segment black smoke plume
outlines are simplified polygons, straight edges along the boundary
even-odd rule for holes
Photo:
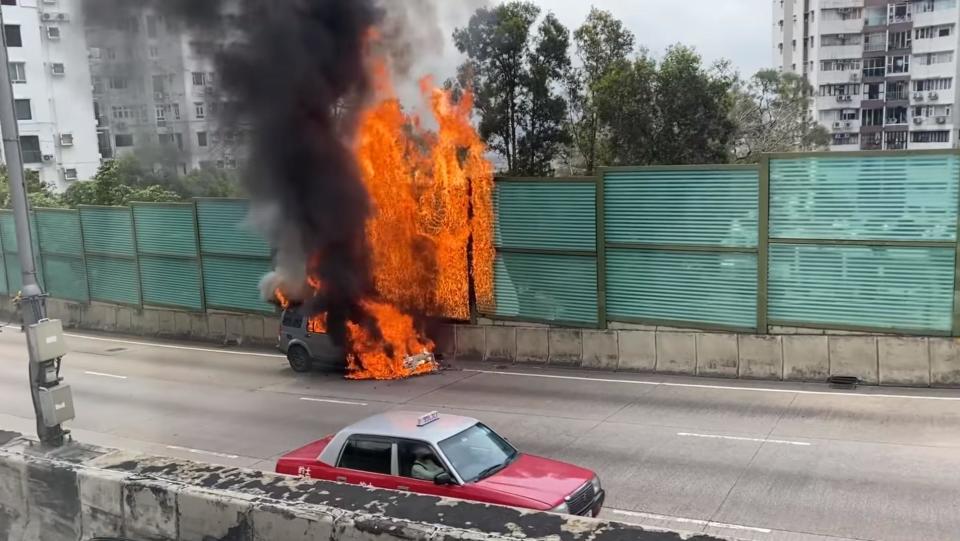
[[[215,58],[221,97],[229,102],[230,120],[247,127],[251,135],[246,186],[254,204],[253,215],[277,251],[278,271],[265,279],[264,289],[281,286],[288,295],[306,295],[304,269],[322,281],[322,296],[300,298],[313,313],[328,312],[328,333],[340,345],[345,345],[347,320],[372,325],[360,306],[360,300],[373,295],[374,285],[364,227],[372,208],[350,145],[358,120],[356,116],[372,87],[364,61],[369,32],[381,22],[381,12],[373,0],[84,0],[88,23],[105,25],[141,10],[151,10],[177,20],[199,35],[214,36],[221,44]]]

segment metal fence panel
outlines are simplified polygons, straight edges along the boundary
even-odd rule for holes
[[[495,268],[496,315],[503,317],[595,325],[597,321],[597,272],[595,259],[591,257],[543,255],[516,253],[500,253],[496,259]]]
[[[654,250],[639,250],[607,249],[607,313],[610,320],[619,321],[688,323],[745,328],[756,327],[757,277],[757,255],[745,253],[673,252]]]
[[[957,239],[958,185],[960,178],[960,155],[946,153],[941,155],[915,155],[803,157],[771,160],[770,177],[770,237],[776,239],[894,240],[952,241]]]
[[[580,182],[537,180],[533,181],[506,181],[497,183],[494,196],[495,222],[494,242],[497,247],[509,248],[596,251],[596,186],[594,181]]]
[[[259,282],[264,275],[272,270],[272,262],[268,259],[249,259],[214,256],[205,256],[203,260],[203,280],[207,305],[211,308],[272,313],[276,311],[275,306],[263,300],[260,295]]]
[[[139,254],[140,278],[144,304],[201,310],[205,309],[194,204],[133,204],[133,211],[137,247]]]
[[[607,170],[603,172],[604,262],[604,282],[606,318],[613,321],[700,327],[757,328],[757,302],[760,174],[757,167],[713,166],[709,167],[659,167]]]
[[[604,173],[604,211],[606,242],[666,245],[683,245],[755,247],[758,242],[758,206],[759,174],[757,169],[653,168],[633,170],[611,170]]]
[[[80,207],[79,211],[84,235],[85,249],[88,254],[123,256],[133,259],[136,255],[133,229],[132,214],[129,207]]]
[[[271,258],[271,249],[265,239],[254,231],[247,222],[247,215],[249,211],[249,201],[228,199],[200,199],[196,202],[201,248],[202,253],[207,254],[246,256]]]
[[[141,255],[139,260],[144,304],[171,307],[178,307],[201,311],[204,307],[202,295],[200,266],[196,260],[190,259],[179,259],[156,256]]]
[[[4,210],[0,212],[0,242],[3,247],[5,272],[7,280],[8,292],[13,295],[20,291],[22,284],[22,276],[17,247],[15,221],[12,211]],[[34,252],[36,260],[35,264],[37,275],[37,279],[42,288],[46,289],[43,269],[42,258],[37,257],[39,250],[36,215],[31,212],[31,221],[32,239],[34,246]]]
[[[47,291],[52,297],[82,302],[89,301],[89,293],[83,256],[83,239],[80,223],[80,217],[78,211],[38,209],[36,215],[38,241]]]
[[[912,248],[773,244],[770,248],[769,313],[772,324],[848,326],[879,329],[950,332],[952,325],[955,253],[952,248]]]
[[[89,255],[85,258],[90,291],[91,300],[134,306],[141,304],[140,291],[140,281],[137,260],[133,258],[126,259],[95,255]]]

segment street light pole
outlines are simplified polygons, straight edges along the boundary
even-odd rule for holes
[[[44,295],[38,282],[29,219],[29,211],[18,126],[15,116],[15,107],[5,32],[0,32],[0,101],[0,128],[9,181],[11,201],[14,213],[17,245],[22,277],[19,305],[24,329],[47,320]],[[28,339],[29,367],[31,394],[37,421],[37,432],[42,443],[51,446],[59,446],[63,444],[65,433],[61,425],[45,420],[41,402],[42,384],[47,377],[50,389],[59,384],[59,364],[56,365],[56,382],[49,380],[49,374],[44,374],[51,360],[38,358],[36,347]],[[2,9],[0,9],[0,29],[4,29]]]

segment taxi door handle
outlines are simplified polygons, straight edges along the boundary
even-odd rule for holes
[[[401,486],[403,485],[397,486],[397,490],[408,491],[411,489],[407,486],[403,486]]]
[[[338,476],[336,479],[337,482],[346,482],[347,480],[348,479],[344,476]]]

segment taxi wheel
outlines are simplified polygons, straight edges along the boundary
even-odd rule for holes
[[[295,372],[302,373],[309,372],[312,367],[312,362],[306,349],[300,346],[295,346],[290,348],[287,355],[288,361],[291,367]]]

